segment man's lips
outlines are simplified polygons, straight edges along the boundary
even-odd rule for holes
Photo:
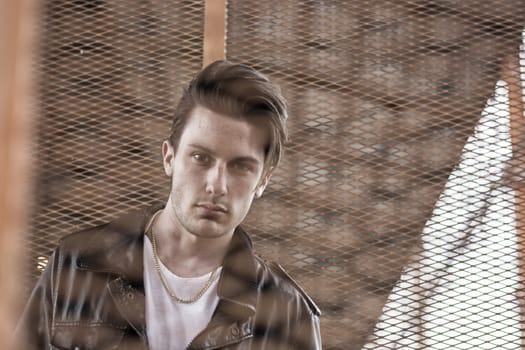
[[[226,213],[228,210],[226,206],[220,204],[210,203],[199,203],[198,202],[197,207],[212,212],[219,212]]]

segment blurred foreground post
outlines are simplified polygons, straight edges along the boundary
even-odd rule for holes
[[[27,227],[26,221],[28,212],[28,196],[30,180],[29,174],[30,160],[29,149],[31,122],[30,114],[31,66],[32,29],[34,10],[34,0],[0,0],[0,7],[0,287],[0,348],[7,350],[15,349],[16,345],[12,335],[18,314],[21,300],[17,299],[21,290],[19,283],[21,279],[21,243]]]
[[[203,58],[203,66],[207,66],[208,64],[221,59],[225,59],[226,51],[226,32],[227,0],[205,0],[205,7],[204,29]]]

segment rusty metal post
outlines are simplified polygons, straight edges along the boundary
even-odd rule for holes
[[[30,165],[29,147],[31,122],[30,118],[28,98],[30,94],[31,76],[32,27],[34,12],[34,0],[1,0],[0,6],[0,199],[0,349],[10,349],[18,348],[12,334],[19,314],[21,302],[18,298],[21,289],[20,285],[22,268],[21,249],[22,238],[27,229],[29,169]]]
[[[518,293],[518,298],[520,305],[520,323],[522,344],[521,345],[522,349],[525,349],[525,304],[524,300],[525,296],[525,127],[523,97],[521,82],[519,59],[517,55],[514,57],[506,59],[503,68],[503,79],[508,84],[510,124],[510,130],[513,156],[512,160],[513,186],[515,194],[515,209],[519,267],[519,275],[520,285]]]
[[[204,30],[203,67],[214,61],[224,59],[226,54],[226,30],[227,8],[227,0],[205,0],[205,7]]]

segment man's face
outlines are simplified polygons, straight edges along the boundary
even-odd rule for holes
[[[176,229],[181,234],[189,233],[196,236],[211,238],[231,235],[233,231],[244,219],[254,198],[259,197],[264,189],[268,178],[260,182],[263,171],[265,146],[269,139],[269,132],[261,123],[249,122],[222,115],[198,105],[191,114],[181,135],[176,151],[166,141],[163,145],[163,160],[166,174],[172,178],[172,186],[169,200],[166,209],[169,210]]]

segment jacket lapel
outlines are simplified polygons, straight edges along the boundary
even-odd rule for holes
[[[128,214],[109,224],[102,226],[97,232],[84,251],[80,255],[77,265],[81,269],[110,273],[113,277],[109,281],[107,286],[114,302],[122,316],[144,341],[146,343],[145,299],[143,279],[144,268],[143,263],[144,231],[146,225],[153,213],[162,208],[160,204]],[[109,249],[101,249],[96,247],[112,247]]]
[[[251,240],[242,228],[238,227],[233,236],[227,253],[223,262],[223,268],[221,278],[219,281],[218,292],[219,298],[224,301],[237,306],[238,311],[242,311],[242,314],[236,316],[243,318],[254,315],[257,298],[257,284],[256,265],[253,253]]]
[[[143,285],[133,285],[130,281],[120,277],[119,277],[109,282],[108,287],[111,295],[118,309],[122,316],[137,333],[142,338],[146,341],[145,301],[145,297]]]
[[[253,336],[253,324],[252,319],[255,314],[255,307],[257,300],[257,284],[256,265],[253,254],[251,241],[245,232],[239,227],[235,231],[227,253],[223,262],[223,267],[218,288],[219,303],[208,326],[192,341],[188,349],[211,349],[220,348],[229,344],[234,344]]]

